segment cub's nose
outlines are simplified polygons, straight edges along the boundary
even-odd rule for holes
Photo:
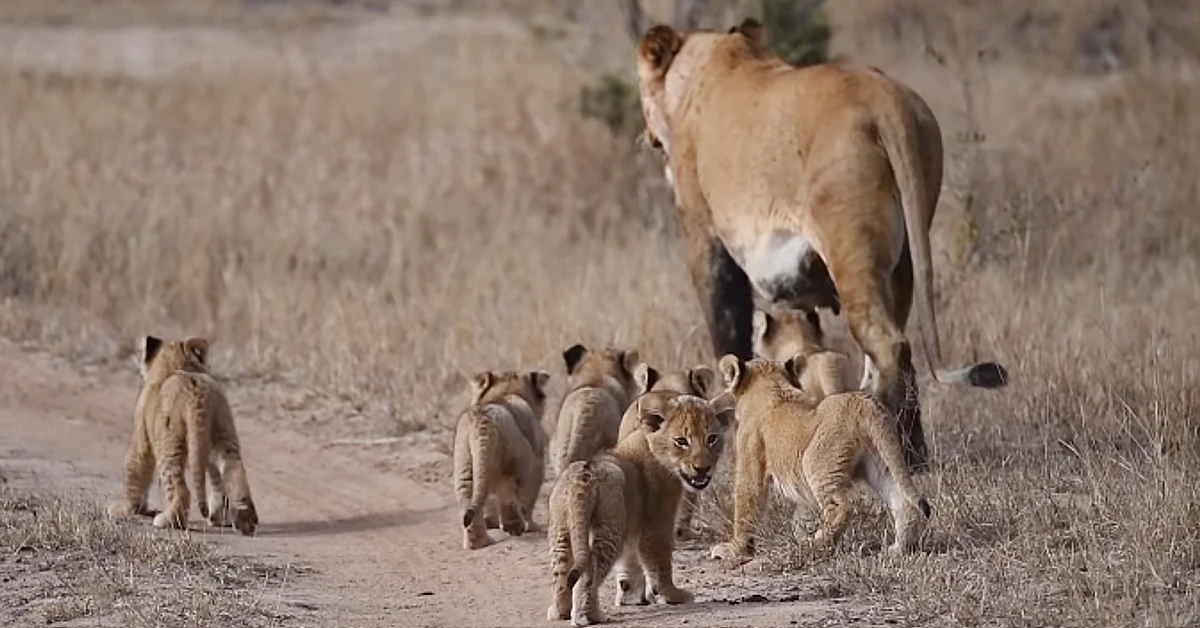
[[[712,467],[710,465],[705,467],[693,467],[694,475],[698,478],[703,478],[708,477],[711,471]]]

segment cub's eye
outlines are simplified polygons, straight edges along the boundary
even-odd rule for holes
[[[688,448],[689,444],[689,439],[684,437],[678,437],[674,439],[675,445],[680,448],[684,449]]]
[[[717,434],[711,434],[707,436],[706,441],[708,446],[711,447],[715,446],[717,444],[719,437]]]

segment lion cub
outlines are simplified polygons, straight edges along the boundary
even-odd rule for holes
[[[762,310],[755,310],[753,317],[752,345],[754,354],[771,361],[784,362],[791,358],[799,356],[804,358],[806,365],[795,384],[808,393],[814,403],[825,397],[836,393],[854,390],[852,366],[846,355],[826,349],[818,314],[813,311],[788,311],[776,316]]]
[[[571,462],[590,459],[593,454],[616,444],[622,416],[636,394],[638,385],[632,373],[639,363],[639,353],[635,350],[625,351],[613,348],[592,351],[580,344],[576,344],[563,351],[563,356],[568,376],[568,391],[561,404],[553,437],[552,451],[555,472],[560,473]]]
[[[191,337],[181,341],[166,341],[154,336],[145,336],[141,369],[143,385],[136,403],[134,432],[125,460],[125,497],[108,508],[112,516],[153,515],[147,506],[147,493],[157,466],[164,507],[152,520],[156,527],[185,528],[191,504],[187,476],[191,481],[201,515],[213,526],[233,526],[244,535],[253,535],[259,522],[241,456],[240,444],[229,404],[218,382],[210,375],[207,364],[209,343],[205,338]]]
[[[532,514],[544,475],[545,435],[540,424],[549,374],[544,371],[522,372],[512,371],[494,372],[486,371],[475,374],[470,383],[471,405],[460,416],[456,425],[453,462],[456,492],[462,514],[464,549],[478,549],[494,543],[486,530],[498,517],[502,530],[515,537],[533,529]]]
[[[887,410],[868,393],[857,391],[835,394],[813,403],[806,394],[794,387],[787,372],[802,369],[792,360],[784,364],[760,358],[745,362],[733,355],[724,355],[718,364],[728,391],[736,395],[737,426],[733,532],[731,541],[712,547],[712,558],[742,560],[754,555],[752,532],[760,507],[766,498],[767,480],[771,478],[792,501],[817,502],[822,526],[811,539],[816,547],[828,547],[837,540],[848,524],[848,494],[855,482],[864,482],[887,503],[895,525],[895,539],[888,552],[897,553],[911,551],[919,531],[915,528],[931,513],[929,503],[917,492],[907,468],[899,439],[888,419]]]
[[[708,486],[724,446],[724,433],[733,419],[733,399],[726,395],[712,401],[666,392],[650,392],[638,399],[639,433],[629,435],[609,451],[600,452],[589,460],[571,462],[557,479],[550,495],[549,543],[553,578],[552,601],[547,613],[549,620],[570,618],[573,627],[604,621],[599,605],[599,586],[617,563],[618,581],[617,605],[648,603],[656,593],[670,604],[690,603],[693,594],[674,585],[672,568],[674,514],[683,489],[699,492]],[[646,590],[646,576],[650,581],[650,591]]]
[[[710,399],[717,391],[715,371],[705,365],[700,365],[663,375],[657,370],[644,363],[638,366],[634,375],[638,386],[637,395],[642,395],[648,392],[664,392]],[[691,523],[697,500],[697,493],[685,492],[680,503],[676,517],[675,532],[678,539],[690,539],[695,537],[691,527]],[[638,429],[640,422],[635,404],[631,404],[624,414],[619,427],[618,442]]]

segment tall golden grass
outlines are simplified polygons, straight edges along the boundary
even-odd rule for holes
[[[588,77],[562,53],[563,44],[532,28],[527,36],[444,34],[386,56],[371,69],[299,75],[257,69],[220,78],[152,80],[7,71],[0,79],[0,333],[84,358],[125,358],[143,333],[209,335],[222,370],[233,377],[275,373],[358,400],[390,403],[398,429],[448,429],[465,374],[480,368],[559,367],[561,349],[575,341],[635,345],[653,365],[669,368],[707,360],[708,342],[688,279],[659,159],[578,115],[574,98]],[[933,233],[942,341],[951,363],[993,356],[1009,368],[1013,381],[1005,392],[924,389],[927,429],[938,468],[921,480],[936,508],[924,556],[892,561],[854,548],[879,543],[884,525],[857,525],[832,560],[810,561],[787,534],[764,539],[777,566],[817,570],[848,592],[901,604],[918,623],[984,625],[1181,625],[1200,620],[1200,487],[1197,464],[1200,237],[1200,85],[1194,35],[1200,12],[1185,3],[1131,2],[1109,19],[1109,3],[1013,3],[1002,8],[860,0],[832,6],[836,50],[880,67],[915,86],[933,105],[947,137],[947,177]],[[633,48],[628,40],[595,62],[631,69]],[[724,532],[719,490],[703,511],[715,534]],[[1117,34],[1095,44],[1107,18]],[[1096,75],[1094,57],[1115,69]]]

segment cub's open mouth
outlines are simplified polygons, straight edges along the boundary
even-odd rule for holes
[[[680,475],[686,485],[691,488],[697,490],[702,490],[708,486],[711,481],[711,475],[697,476],[691,476],[681,473]]]

